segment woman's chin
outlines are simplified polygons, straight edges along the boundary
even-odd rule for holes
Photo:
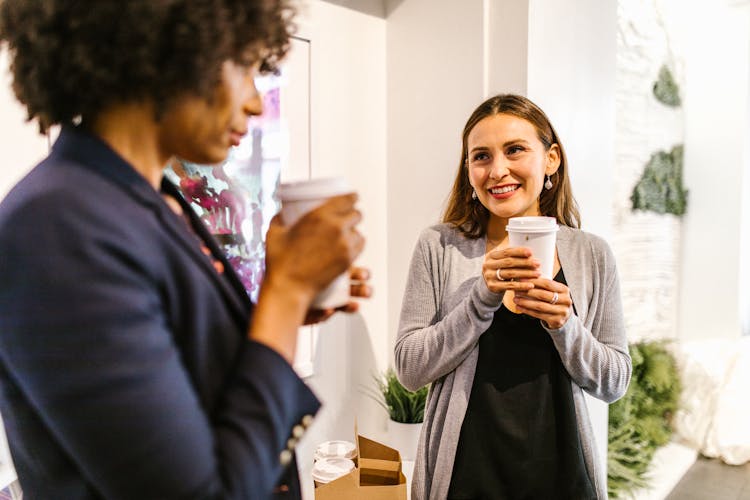
[[[229,147],[216,147],[198,152],[192,152],[189,155],[179,156],[183,159],[189,161],[187,162],[203,165],[213,165],[221,163],[227,159],[229,152]]]
[[[504,207],[492,206],[489,210],[492,216],[497,218],[506,220],[515,217],[539,215],[539,210],[534,210],[520,209],[508,206]]]

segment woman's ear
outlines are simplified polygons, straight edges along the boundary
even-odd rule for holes
[[[545,171],[545,175],[551,175],[557,172],[561,161],[559,144],[555,143],[547,151],[547,161]]]

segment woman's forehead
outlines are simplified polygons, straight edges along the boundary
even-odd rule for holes
[[[532,123],[525,119],[512,115],[503,113],[489,116],[479,121],[471,131],[467,139],[469,144],[485,142],[504,142],[516,140],[523,140],[529,142],[537,138],[537,132]]]

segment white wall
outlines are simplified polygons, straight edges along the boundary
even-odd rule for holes
[[[485,0],[484,27],[483,67],[485,83],[483,90],[483,98],[502,93],[514,93],[528,96],[529,76],[529,58],[530,0],[499,1],[495,0]]]
[[[33,124],[24,122],[27,116],[24,108],[18,103],[11,89],[11,78],[8,67],[9,62],[7,52],[4,48],[0,53],[0,150],[3,156],[0,162],[0,200],[4,197],[7,192],[31,167],[45,156],[48,150],[48,146],[46,137],[38,133],[38,127]]]
[[[745,285],[740,287],[739,301],[742,335],[750,335],[750,287],[746,286],[750,281],[750,261],[747,257],[750,253],[750,81],[748,87],[748,97],[746,103],[746,116],[744,137],[746,137],[744,151],[744,164],[742,168],[742,192],[740,197],[742,201],[740,224],[740,269],[738,282]],[[750,36],[747,36],[747,55],[746,64],[750,69]],[[746,1],[746,11],[750,12],[750,2]],[[745,13],[748,18],[747,25],[750,26],[750,13]]]
[[[749,254],[740,255],[741,234],[747,234],[749,221],[741,219],[743,175],[747,168],[748,140],[748,104],[750,82],[748,78],[750,9],[748,2],[705,1],[690,3],[691,21],[701,26],[701,35],[688,38],[685,97],[686,136],[684,182],[689,191],[688,206],[683,225],[682,266],[679,329],[682,339],[715,338],[737,338],[741,333],[740,309],[747,311],[747,267],[742,280],[738,271],[741,259]]]

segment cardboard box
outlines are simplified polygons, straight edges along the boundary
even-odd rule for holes
[[[399,451],[357,434],[357,456],[355,460],[356,468],[350,473],[329,483],[318,485],[315,489],[315,500],[407,500],[406,479],[402,471],[402,463]]]

